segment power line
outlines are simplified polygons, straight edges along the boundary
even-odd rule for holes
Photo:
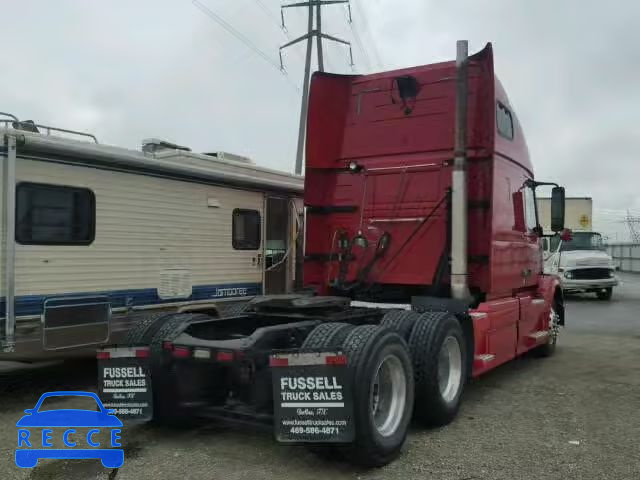
[[[371,62],[367,51],[362,40],[358,31],[355,26],[353,21],[351,8],[351,4],[350,0],[347,3],[348,22],[352,31],[353,36],[361,52],[368,71],[372,71],[373,70]],[[353,60],[351,63],[353,67]]]
[[[284,23],[284,18],[280,19],[266,6],[262,0],[254,0],[263,11],[273,22],[277,26],[278,30],[282,31],[288,40],[291,40],[291,36],[288,31]],[[294,54],[302,61],[304,61],[302,54],[298,50],[294,50]],[[299,92],[301,90],[298,88]]]
[[[368,54],[359,35],[357,30],[351,22],[351,27],[354,38],[361,52],[368,71],[372,71],[373,70],[371,62]]]
[[[276,62],[271,59],[266,53],[261,50],[245,36],[222,18],[198,0],[192,0],[193,5],[200,9],[204,13],[226,30],[229,33],[244,44],[267,62],[279,70],[279,67]]]
[[[273,13],[264,3],[262,0],[254,0],[267,16],[268,16],[280,27],[279,22],[280,24],[279,20]],[[287,31],[286,28],[282,28],[285,33],[285,35]]]
[[[325,55],[325,62],[326,62],[328,66],[328,70],[333,72],[337,72],[337,68],[335,67],[335,63],[333,59],[333,55],[330,50],[328,50],[324,53]]]
[[[372,48],[373,54],[378,70],[382,70],[384,67],[375,40],[375,38],[370,29],[368,20],[367,15],[363,6],[359,2],[355,2],[359,11],[359,14],[362,18],[363,31],[369,35],[370,40],[369,44],[370,44]],[[356,28],[351,21],[352,29]]]
[[[300,91],[300,88],[287,77],[285,72],[283,72],[278,64],[267,54],[259,48],[244,35],[212,10],[198,0],[192,0],[192,4],[200,10],[224,29],[265,61],[285,75],[286,80],[297,90]]]

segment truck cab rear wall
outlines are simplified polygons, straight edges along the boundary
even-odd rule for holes
[[[364,76],[341,76],[318,73],[312,79],[309,107],[306,155],[305,204],[319,212],[307,215],[305,284],[329,294],[329,285],[357,285],[366,275],[366,282],[387,286],[436,286],[449,280],[442,272],[448,255],[451,208],[448,198],[451,185],[454,144],[453,126],[456,108],[456,67],[454,61]],[[523,132],[502,86],[494,73],[492,47],[488,46],[468,59],[468,84],[466,152],[468,174],[468,283],[472,290],[495,295],[510,295],[514,283],[535,289],[536,275],[527,276],[523,285],[521,270],[542,271],[532,224],[519,225],[515,218],[524,205],[514,208],[515,194],[523,190],[525,182],[534,176]],[[402,98],[400,78],[413,78],[417,86],[414,98]],[[342,237],[352,242],[359,232],[367,238],[368,247],[355,246],[345,255]],[[387,252],[372,261],[373,252],[383,232],[390,236]],[[338,260],[319,261],[312,257],[332,254],[351,259],[341,273]],[[365,273],[358,264],[374,263]]]

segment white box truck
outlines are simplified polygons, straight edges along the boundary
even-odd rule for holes
[[[557,236],[543,239],[543,244],[545,263],[545,273],[555,273],[560,276],[563,290],[567,293],[595,293],[599,299],[610,300],[612,295],[613,287],[618,284],[612,259],[605,250],[601,234],[592,230],[592,197],[567,197],[565,205],[565,225],[572,231],[570,240],[562,240]],[[550,198],[538,198],[538,211],[541,224],[546,233],[550,231]]]

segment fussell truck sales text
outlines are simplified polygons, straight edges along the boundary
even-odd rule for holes
[[[338,382],[336,377],[284,377],[280,379],[281,385],[281,396],[283,401],[290,401],[294,400],[303,401],[316,400],[314,401],[331,400],[343,400],[342,387]]]

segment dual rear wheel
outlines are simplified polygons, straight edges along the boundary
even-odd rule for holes
[[[305,340],[303,348],[339,348],[347,355],[352,377],[355,431],[357,436],[352,444],[340,446],[310,446],[314,452],[323,456],[341,455],[353,462],[369,467],[387,464],[399,455],[406,438],[412,416],[427,425],[444,425],[453,419],[458,410],[466,377],[466,343],[458,320],[449,313],[429,313],[421,315],[414,312],[387,312],[380,326],[372,325],[355,326],[341,323],[329,323],[318,326]]]

